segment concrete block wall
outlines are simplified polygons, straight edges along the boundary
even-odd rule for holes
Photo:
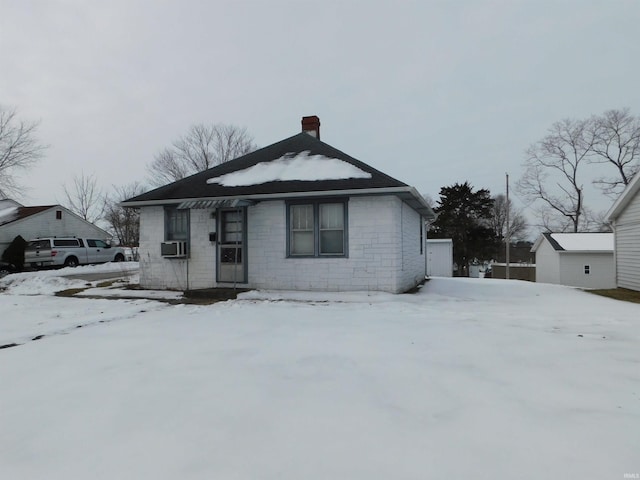
[[[247,242],[248,282],[245,286],[250,288],[325,291],[383,291],[398,293],[412,287],[424,277],[424,256],[420,254],[420,216],[395,196],[350,197],[348,204],[348,258],[286,258],[286,204],[284,200],[259,202],[247,209]],[[140,228],[140,283],[143,288],[174,289],[198,289],[227,285],[216,283],[216,244],[209,241],[209,232],[215,231],[210,209],[190,210],[190,259],[167,259],[160,256],[160,242],[164,241],[164,207],[145,207],[141,209]]]
[[[182,290],[187,289],[187,259],[168,259],[162,257],[160,243],[164,241],[165,230],[164,210],[162,206],[140,208],[140,244],[139,248],[140,276],[140,284],[141,288],[158,289],[169,289]]]
[[[209,209],[192,209],[190,212],[190,261],[188,275],[188,289],[196,289],[211,288],[215,285],[216,273],[216,243],[209,240],[209,233],[216,231],[216,219],[212,217],[213,210]]]
[[[284,201],[262,202],[248,209],[248,258],[249,286],[254,288],[303,290],[358,291],[376,290],[396,293],[403,290],[399,277],[402,260],[399,253],[402,240],[400,206],[402,202],[394,196],[354,197],[348,200],[348,258],[286,258],[286,205]]]
[[[400,233],[402,262],[400,271],[398,272],[399,286],[400,291],[405,291],[414,287],[424,280],[426,273],[425,253],[424,250],[425,234],[421,216],[409,206],[399,201],[401,213]],[[423,227],[422,238],[420,233]],[[421,237],[422,239],[422,250],[421,247]]]

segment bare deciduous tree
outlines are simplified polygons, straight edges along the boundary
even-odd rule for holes
[[[590,162],[611,165],[615,170],[615,174],[611,176],[598,178],[592,182],[610,196],[617,196],[640,169],[640,119],[632,115],[628,109],[622,110],[610,110],[599,116],[595,116],[590,119],[590,133],[594,140]]]
[[[250,152],[256,149],[253,139],[248,133],[246,129],[224,124],[210,125],[199,124],[190,127],[186,134],[173,143],[171,147],[164,149],[156,155],[155,159],[147,168],[150,180],[153,185],[158,186],[173,182],[195,173],[206,170]]]
[[[509,205],[508,209],[509,215],[509,228],[507,229],[507,202],[505,194],[499,194],[493,197],[494,203],[493,202],[492,216],[489,221],[493,230],[498,238],[500,238],[503,242],[507,235],[507,231],[512,241],[526,240],[527,223],[522,213],[513,206],[513,202],[509,200]]]
[[[590,122],[567,119],[553,124],[546,136],[528,149],[525,164],[525,172],[518,182],[517,187],[519,193],[531,203],[542,203],[543,207],[540,211],[545,215],[544,222],[551,220],[557,223],[570,222],[572,232],[578,232],[581,227],[581,218],[584,208],[584,194],[582,181],[578,174],[591,151],[594,143],[593,133],[588,127]]]
[[[139,209],[135,208],[125,208],[120,205],[122,201],[144,193],[145,188],[140,182],[134,182],[123,186],[114,187],[114,192],[105,198],[105,210],[104,219],[109,225],[112,232],[118,239],[120,244],[126,246],[139,246]]]
[[[85,175],[83,171],[79,176],[77,175],[73,177],[73,186],[69,188],[66,184],[63,186],[66,199],[66,206],[72,211],[80,216],[85,220],[89,222],[94,223],[102,218],[105,210],[105,205],[102,192],[98,186],[96,177],[93,175]]]
[[[40,159],[46,146],[42,145],[35,137],[39,122],[26,122],[18,118],[16,109],[0,107],[0,197],[5,197],[11,195],[19,197],[21,192],[20,187],[16,180],[16,171],[28,169]]]

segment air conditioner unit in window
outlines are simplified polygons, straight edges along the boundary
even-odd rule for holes
[[[161,243],[161,255],[164,257],[174,257],[172,258],[187,257],[187,241],[172,241],[170,242],[165,242]]]

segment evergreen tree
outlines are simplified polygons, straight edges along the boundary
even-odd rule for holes
[[[458,275],[468,275],[469,264],[474,260],[487,260],[492,258],[496,253],[500,240],[491,226],[494,202],[488,189],[481,189],[474,192],[472,187],[467,181],[465,183],[441,188],[440,197],[434,210],[438,215],[437,219],[432,226],[429,236],[433,238],[451,238],[453,242],[453,256],[458,269]]]
[[[22,236],[18,235],[14,239],[11,243],[5,250],[2,254],[1,259],[5,262],[14,265],[18,271],[23,270],[25,254],[24,256],[26,246],[28,242],[24,240]]]

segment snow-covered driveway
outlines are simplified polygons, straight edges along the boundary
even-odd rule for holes
[[[0,294],[2,340],[26,338],[57,319],[73,319],[43,339],[0,350],[0,469],[3,478],[91,479],[472,479],[554,478],[617,479],[640,471],[640,305],[614,301],[565,287],[495,280],[433,279],[417,295],[324,294],[249,292],[239,300],[204,306],[170,305],[144,300],[102,300],[23,295],[28,282]]]

